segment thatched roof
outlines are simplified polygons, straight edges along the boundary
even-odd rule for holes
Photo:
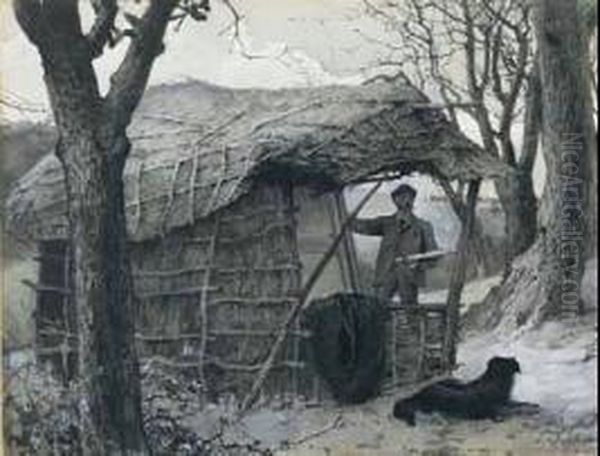
[[[125,168],[126,205],[129,234],[133,240],[142,240],[187,224],[235,201],[258,179],[291,179],[322,186],[339,187],[381,172],[410,173],[416,171],[458,179],[497,177],[507,172],[506,168],[453,128],[438,109],[428,108],[428,99],[405,79],[379,79],[360,86],[337,86],[276,90],[223,88],[195,81],[148,89],[129,129],[134,148]],[[8,226],[11,231],[36,239],[63,237],[65,233],[66,209],[62,170],[57,159],[51,153],[19,180],[8,198]]]

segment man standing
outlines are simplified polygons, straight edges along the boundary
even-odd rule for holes
[[[368,219],[356,219],[351,226],[353,231],[360,234],[376,236],[383,236],[376,261],[375,276],[373,286],[375,294],[385,299],[389,299],[398,291],[402,304],[408,306],[417,305],[418,287],[424,285],[424,270],[419,266],[414,266],[401,261],[402,257],[413,254],[423,253],[438,249],[432,225],[428,222],[417,217],[412,212],[417,191],[407,184],[400,184],[390,195],[398,210],[395,214]]]

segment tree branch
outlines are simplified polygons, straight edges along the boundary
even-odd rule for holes
[[[110,39],[111,31],[114,26],[115,19],[118,11],[118,8],[116,0],[91,0],[91,3],[96,15],[95,20],[86,38],[89,44],[92,58],[96,58],[102,55],[103,49],[106,44]]]
[[[473,101],[482,102],[483,92],[478,84],[476,65],[476,50],[475,35],[473,19],[468,1],[469,0],[461,0],[463,19],[465,23],[466,39],[464,46],[467,74],[469,88]]]
[[[514,148],[511,137],[511,128],[513,121],[517,101],[521,92],[527,75],[527,71],[529,64],[529,38],[517,31],[517,37],[518,53],[516,71],[507,94],[501,100],[503,107],[499,129],[501,140],[503,144],[503,157],[507,163],[512,165],[516,163]]]
[[[493,79],[492,88],[493,92],[498,100],[504,105],[506,102],[506,96],[503,87],[503,79],[499,67],[499,63],[500,57],[503,38],[502,33],[502,28],[498,28],[492,44],[492,81]]]
[[[78,7],[78,0],[55,0],[42,2],[38,0],[13,0],[13,5],[17,21],[27,37],[38,49],[43,57],[52,46],[50,43],[56,40],[60,41],[64,44],[70,40],[75,40],[81,36],[81,24]]]
[[[480,86],[482,91],[485,91],[489,83],[492,63],[493,58],[492,51],[492,47],[491,43],[494,38],[493,36],[495,28],[495,24],[491,23],[486,25],[482,27],[483,39],[483,51],[484,63],[481,72],[482,73]]]
[[[537,154],[542,121],[542,91],[540,69],[537,55],[534,60],[535,64],[529,78],[529,84],[526,103],[525,123],[523,137],[523,142],[521,155],[519,159],[518,167],[525,172],[531,172],[535,162],[535,158]]]
[[[107,104],[111,110],[114,122],[123,129],[128,125],[134,110],[137,106],[146,87],[152,66],[156,58],[164,50],[163,38],[172,13],[177,4],[177,0],[152,0],[148,8],[134,31],[134,35],[124,58],[119,67],[111,78],[111,86],[106,98]]]
[[[462,191],[455,191],[449,181],[444,177],[439,177],[437,180],[438,184],[441,186],[453,209],[455,213],[462,223],[464,223],[465,210],[465,206],[464,202],[462,198]]]
[[[21,28],[29,40],[38,47],[43,35],[42,29],[43,27],[41,15],[41,6],[38,0],[13,0],[13,6],[16,18]]]

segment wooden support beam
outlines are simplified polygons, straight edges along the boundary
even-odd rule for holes
[[[209,330],[208,332],[209,336],[239,337],[254,337],[265,338],[272,337],[276,335],[275,331],[271,330],[263,330],[241,329],[221,329],[219,330]],[[305,330],[296,330],[292,331],[288,331],[288,335],[302,338],[308,338],[312,337],[312,332]]]
[[[226,362],[216,359],[211,359],[206,361],[206,364],[210,364],[216,366],[221,369],[226,370],[246,372],[257,372],[262,368],[262,364],[251,364],[253,365]],[[304,369],[306,366],[304,362],[283,361],[275,364],[273,368]]]
[[[409,106],[414,109],[433,110],[456,109],[467,109],[479,107],[481,103],[467,102],[463,103],[414,103]]]
[[[169,278],[196,273],[202,273],[210,269],[213,274],[257,273],[267,273],[301,269],[302,265],[299,263],[287,263],[270,266],[243,267],[233,267],[229,268],[217,267],[211,267],[206,265],[202,265],[188,268],[168,270],[137,270],[133,272],[134,277],[147,279],[154,278]]]
[[[444,303],[419,303],[419,304],[417,308],[418,311],[424,313],[433,312],[438,313],[442,313],[447,311],[447,302],[442,302]]]
[[[211,270],[209,267],[204,275],[203,286],[203,290],[200,296],[200,300],[199,304],[200,310],[200,317],[201,335],[199,351],[198,364],[199,381],[204,385],[206,382],[204,372],[204,364],[207,350],[208,342],[208,290],[211,280]],[[212,266],[215,261],[217,240],[220,229],[220,221],[222,213],[216,214],[213,226],[212,238],[208,250],[208,265]]]
[[[349,269],[350,281],[352,290],[360,290],[364,288],[362,284],[354,240],[352,236],[344,236],[344,252]],[[348,216],[348,211],[342,190],[335,193],[334,197],[335,199],[337,225],[341,225]]]
[[[145,334],[135,333],[135,339],[142,342],[151,343],[162,343],[179,342],[185,340],[198,340],[203,336],[200,334],[189,334],[165,335],[161,335],[157,334],[153,335],[149,334]]]
[[[205,364],[213,365],[225,371],[234,371],[252,373],[258,371],[262,366],[262,364],[244,364],[227,362],[214,358],[205,360]],[[157,356],[156,357],[142,358],[141,363],[154,363],[167,366],[174,368],[198,368],[198,361],[179,361]],[[272,367],[278,369],[284,368],[291,369],[303,369],[307,367],[305,363],[301,362],[283,361]]]
[[[430,312],[443,313],[447,311],[447,302],[442,303],[419,303],[415,310],[420,313],[426,313]],[[406,306],[400,305],[392,305],[387,307],[387,311],[406,311]]]
[[[233,296],[231,297],[223,297],[215,299],[209,302],[210,306],[226,305],[226,304],[255,306],[262,305],[271,305],[276,306],[287,305],[298,302],[298,298],[294,296],[254,297],[237,297]]]
[[[59,262],[62,264],[65,260],[65,255],[46,253],[43,254],[45,255],[37,255],[32,257],[32,260],[41,263],[42,261],[46,261],[51,260],[49,261]]]
[[[365,176],[352,180],[349,184],[354,185],[358,185],[370,183],[375,183],[396,180],[400,179],[406,175],[406,173],[402,172],[400,173],[393,173],[377,174],[373,175]]]
[[[183,289],[154,292],[139,295],[138,298],[141,299],[148,299],[158,297],[173,297],[195,295],[199,295],[205,292],[211,292],[218,291],[222,288],[214,286],[200,286],[198,287],[194,287]]]
[[[20,281],[25,285],[33,290],[37,293],[46,292],[50,292],[59,294],[64,295],[71,295],[71,290],[61,287],[53,286],[49,285],[39,284],[27,279],[24,279]]]
[[[51,355],[60,354],[62,355],[70,353],[77,353],[77,349],[67,344],[62,343],[56,346],[50,347],[36,347],[35,352],[38,355]]]

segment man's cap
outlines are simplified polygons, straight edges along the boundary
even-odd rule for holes
[[[399,186],[394,189],[391,193],[391,197],[398,195],[405,193],[406,193],[410,194],[413,198],[416,197],[417,191],[411,186],[407,184],[400,184]]]

